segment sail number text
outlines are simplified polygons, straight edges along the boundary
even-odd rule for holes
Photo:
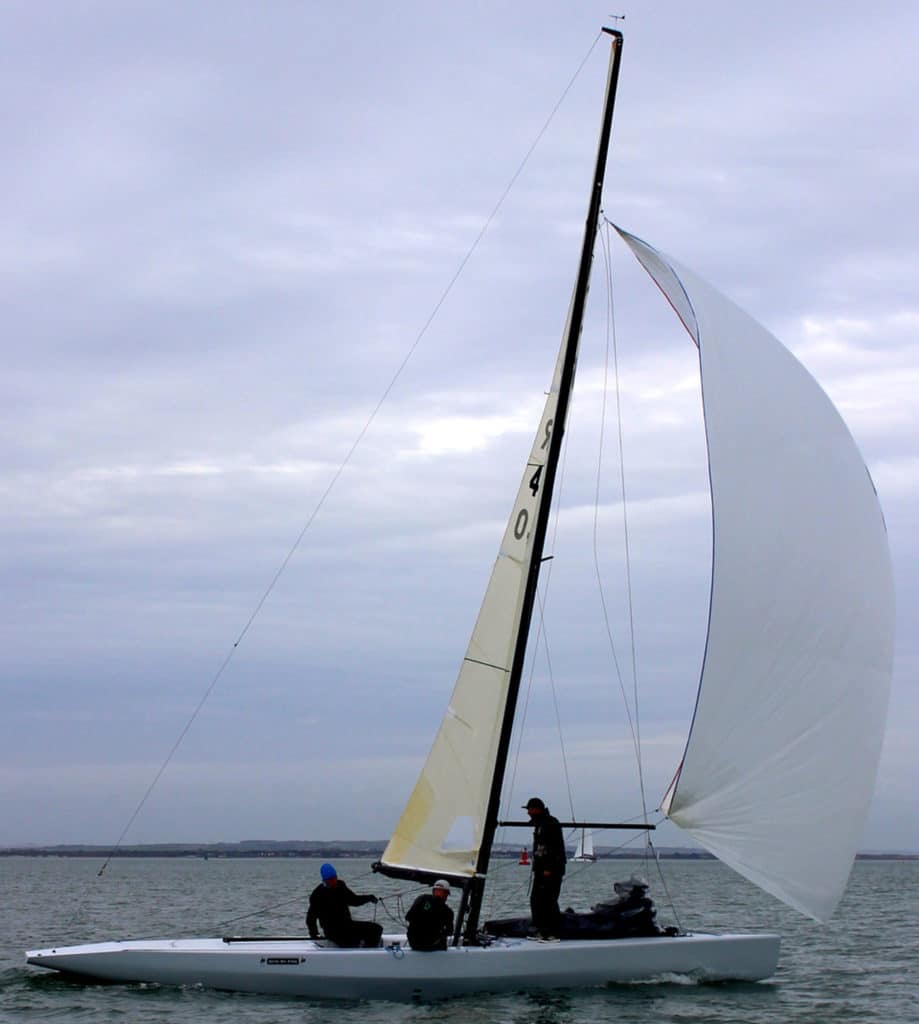
[[[529,510],[524,506],[519,511],[515,520],[513,532],[516,539],[521,540],[525,536],[529,523]],[[528,483],[532,495],[535,499],[539,492],[544,465],[540,464],[536,468]],[[550,419],[546,422],[544,438],[540,446],[541,450],[545,450],[550,442],[553,424],[554,420]]]

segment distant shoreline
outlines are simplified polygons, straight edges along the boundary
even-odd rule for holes
[[[250,841],[235,843],[182,843],[142,844],[123,847],[113,852],[111,847],[82,844],[67,844],[0,848],[0,856],[91,858],[175,858],[228,859],[275,858],[336,858],[359,857],[379,859],[386,845],[385,841]],[[702,849],[686,848],[660,848],[655,851],[660,859],[693,861],[716,860],[713,855]],[[919,852],[871,852],[856,854],[857,860],[918,860]],[[598,860],[627,860],[644,859],[641,851],[605,850],[601,847],[595,851]],[[514,858],[520,855],[521,846],[495,847],[493,857]]]

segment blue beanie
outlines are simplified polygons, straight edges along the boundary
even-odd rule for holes
[[[337,872],[333,865],[324,862],[320,869],[320,874],[323,881],[338,877],[337,876]]]

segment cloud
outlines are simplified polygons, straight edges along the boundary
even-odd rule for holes
[[[0,515],[5,669],[0,678],[6,841],[106,840],[116,834],[262,597],[410,348],[421,340],[188,736],[134,839],[386,835],[445,707],[550,379],[577,261],[605,62],[598,46],[429,326],[428,319],[597,33],[596,15],[537,3],[522,34],[516,10],[466,11],[406,3],[401,9],[281,4],[255,18],[243,3],[185,9],[101,2],[48,19],[37,6],[9,11],[0,202],[4,374],[0,380]],[[914,674],[917,350],[915,180],[916,12],[903,5],[860,27],[860,75],[852,75],[851,11],[716,4],[692,11],[666,0],[654,22],[628,28],[604,211],[716,282],[785,339],[840,407],[863,451],[886,508],[900,596],[900,634],[890,735],[869,844],[919,848],[919,838],[885,794],[908,791],[916,760],[896,736],[917,721],[909,684]],[[567,731],[585,806],[614,815],[635,807],[626,733],[597,730],[597,693],[613,718],[620,699],[596,596],[594,536],[621,661],[630,662],[620,467],[619,395],[637,649],[650,775],[666,782],[694,696],[707,613],[710,536],[705,445],[695,348],[626,252],[612,256],[614,331],[608,330],[604,260],[598,248],[567,445],[545,626]],[[550,743],[553,708],[544,654],[530,718],[538,742]],[[520,778],[538,789],[560,778],[525,745]],[[351,794],[331,806],[321,778]],[[600,753],[613,754],[612,775],[596,770]],[[791,18],[794,36],[773,30]]]

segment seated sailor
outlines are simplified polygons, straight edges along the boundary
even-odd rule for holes
[[[435,882],[431,894],[422,894],[413,903],[406,916],[408,926],[407,939],[412,950],[425,951],[446,950],[454,925],[454,912],[446,903],[450,893],[449,883],[442,879]]]
[[[326,938],[341,947],[349,948],[362,947],[376,947],[380,945],[383,931],[382,926],[374,922],[354,921],[351,917],[349,907],[378,902],[378,897],[372,894],[362,895],[355,894],[338,876],[333,865],[326,863],[321,866],[320,872],[322,881],[311,893],[306,921],[311,939],[319,939],[319,924]]]

